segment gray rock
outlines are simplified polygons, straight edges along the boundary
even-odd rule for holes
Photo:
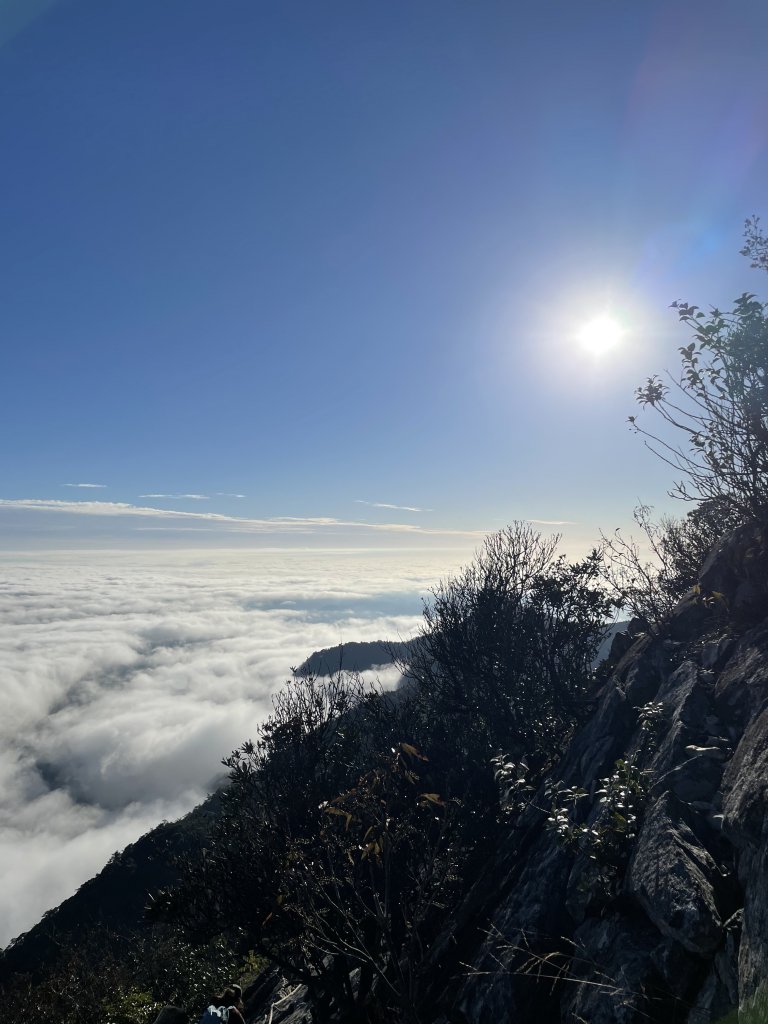
[[[753,612],[764,618],[768,593],[768,547],[765,542],[765,530],[759,524],[749,524],[736,530],[712,551],[705,563],[699,576],[699,587],[703,595],[722,594],[727,609],[742,615]]]
[[[307,991],[306,986],[300,985],[289,986],[284,982],[281,990],[276,992],[264,1005],[265,1013],[255,1019],[253,1024],[310,1024],[312,1017],[311,1009],[307,1000]]]
[[[677,941],[666,937],[650,952],[650,959],[653,964],[675,998],[684,1001],[699,984],[701,973],[701,961],[697,958],[691,957]]]
[[[725,772],[723,782],[725,826],[726,833],[741,848],[761,844],[766,834],[766,813],[768,809],[768,707],[748,725]]]
[[[723,832],[739,850],[738,876],[744,892],[744,913],[739,959],[739,988],[742,1003],[753,998],[768,974],[768,707],[747,726],[723,779],[724,799],[724,813]]]
[[[686,760],[656,778],[652,788],[653,795],[658,796],[668,790],[684,802],[708,814],[714,809],[715,795],[719,787],[723,773],[723,764],[728,754],[720,747],[700,747],[694,744],[684,746],[683,753]]]
[[[717,865],[709,853],[701,844],[683,818],[672,795],[665,794],[648,810],[628,872],[627,888],[638,900],[647,914],[662,934],[674,939],[690,952],[705,955],[712,953],[721,940],[723,927],[716,901],[716,885],[720,879]]]
[[[485,928],[483,941],[474,959],[478,974],[467,978],[456,1004],[469,1024],[495,1024],[517,1013],[524,1019],[525,994],[521,990],[520,965],[528,958],[525,950],[546,947],[565,931],[566,923],[565,901],[570,859],[549,833],[544,833],[531,850],[522,872],[507,896],[496,908]]]
[[[634,639],[627,630],[615,634],[612,640],[607,660],[612,664],[616,663],[624,656],[634,643]]]
[[[700,657],[700,662],[703,668],[712,670],[719,669],[733,648],[735,641],[732,637],[724,636],[717,640],[706,642],[702,647]]]
[[[625,695],[632,705],[639,706],[656,697],[659,686],[668,671],[668,657],[658,646],[654,646],[649,637],[638,641],[623,661],[617,666],[616,677],[622,680]]]
[[[697,994],[686,1024],[737,1024],[736,1020],[739,996],[738,991],[738,957],[742,915],[741,910],[731,917],[724,927],[725,941],[712,962],[706,977]]]
[[[768,983],[763,982],[751,996],[743,1001],[740,1006],[738,1020],[740,1024],[765,1024],[768,1019]]]
[[[713,705],[713,688],[700,681],[700,668],[693,661],[685,661],[666,679],[660,688],[656,699],[671,710],[665,733],[662,738],[653,765],[656,791],[663,791],[667,774],[677,769],[691,758],[685,749],[703,738],[708,734],[707,721],[712,717]]]
[[[644,993],[647,981],[654,970],[651,955],[654,945],[654,935],[650,929],[633,927],[616,915],[610,919],[590,920],[575,931],[573,939],[573,958],[570,973],[574,982],[570,996],[563,1006],[562,1021],[587,1021],[591,1024],[638,1024],[642,1021],[651,1019],[652,1005]],[[498,1017],[499,1021],[510,1018]]]
[[[708,809],[708,803],[713,797],[718,788],[722,774],[722,765],[707,759],[692,758],[668,773],[654,788],[654,792],[659,792],[663,788],[669,790],[682,801],[696,805],[703,810]]]
[[[721,673],[715,687],[715,700],[727,709],[730,716],[742,729],[751,716],[760,711],[768,699],[768,625],[762,625],[745,634],[738,643],[733,654]]]

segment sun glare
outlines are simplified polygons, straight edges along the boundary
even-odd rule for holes
[[[614,347],[619,343],[623,334],[623,330],[618,322],[608,314],[601,314],[585,324],[579,332],[578,339],[583,349],[595,355],[600,355]]]

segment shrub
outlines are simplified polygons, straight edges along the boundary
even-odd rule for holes
[[[679,376],[668,375],[668,382],[655,374],[635,391],[640,407],[653,409],[682,441],[668,440],[641,427],[634,415],[628,419],[635,429],[645,436],[649,449],[682,474],[670,494],[685,500],[707,500],[720,508],[727,517],[763,519],[768,513],[768,322],[765,305],[746,292],[737,299],[729,313],[713,308],[706,314],[697,307],[681,302],[672,303],[680,320],[693,331],[693,341],[679,349],[681,361]]]
[[[356,676],[338,676],[330,680],[296,677],[275,698],[273,715],[261,728],[256,742],[248,742],[224,760],[231,773],[223,813],[202,856],[182,864],[182,882],[176,889],[157,895],[152,916],[176,925],[198,942],[209,943],[217,935],[235,942],[242,928],[242,948],[251,948],[307,987],[319,1020],[335,1012],[354,1013],[371,999],[414,1021],[426,953],[443,917],[461,889],[461,862],[465,855],[460,802],[444,797],[442,772],[401,733],[407,727],[408,703],[392,695],[372,691]]]
[[[606,620],[613,604],[599,585],[601,555],[597,552],[573,565],[557,554],[558,537],[544,539],[525,523],[516,523],[489,537],[472,563],[460,575],[439,584],[425,608],[423,627],[407,671],[417,684],[417,694],[431,720],[431,745],[449,749],[463,763],[486,763],[500,749],[510,754],[549,757],[556,754],[570,727],[585,713],[592,674],[592,664],[603,636]]]
[[[683,519],[665,516],[654,522],[651,506],[640,505],[634,509],[633,518],[645,537],[646,553],[634,538],[625,538],[619,529],[610,537],[601,534],[603,558],[601,574],[617,604],[642,623],[646,630],[656,633],[679,600],[696,585],[703,562],[719,540],[739,523],[739,518],[719,500],[710,499],[691,509]]]
[[[437,792],[427,757],[410,744],[401,743],[379,758],[379,763],[359,778],[354,786],[321,806],[325,820],[313,840],[296,844],[289,853],[274,912],[296,924],[301,956],[320,986],[329,1007],[356,1009],[374,1001],[381,1007],[397,1011],[401,1020],[418,1021],[429,952],[441,925],[461,891],[461,807],[456,800],[446,800]]]

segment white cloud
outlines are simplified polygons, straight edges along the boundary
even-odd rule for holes
[[[379,502],[372,502],[361,499],[355,499],[355,503],[362,504],[371,507],[420,513],[423,512],[431,512],[435,510],[423,508],[418,507]]]
[[[533,519],[528,519],[527,522],[539,525],[563,526],[569,525],[578,525],[575,521],[563,520]]]
[[[0,499],[0,512],[13,510],[25,512],[67,514],[78,516],[170,519],[188,523],[215,524],[225,530],[246,533],[277,534],[329,532],[344,531],[401,534],[409,533],[420,536],[482,538],[486,531],[422,527],[414,524],[396,523],[374,523],[323,516],[279,516],[267,518],[250,518],[211,512],[196,512],[174,509],[162,509],[123,502],[81,501],[65,501],[58,499]]]
[[[228,497],[240,499],[246,498],[246,495],[244,494],[229,492],[215,492],[217,496]]]
[[[199,501],[202,500],[210,500],[209,496],[200,494],[192,493],[164,494],[166,493],[149,493],[139,495],[140,498],[163,499],[183,499]]]
[[[0,945],[30,925],[102,867],[110,855],[163,819],[179,816],[202,799],[223,770],[219,760],[252,734],[270,707],[270,694],[311,651],[349,641],[410,636],[420,620],[420,596],[442,576],[456,569],[455,557],[372,553],[244,552],[240,550],[158,556],[138,553],[4,557],[0,585],[0,658],[4,671],[4,706],[0,724],[0,875],[7,881],[0,893]]]
[[[107,485],[96,483],[66,483],[61,486],[72,488],[97,489],[104,489]]]

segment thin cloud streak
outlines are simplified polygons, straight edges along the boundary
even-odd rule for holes
[[[355,503],[362,504],[371,507],[406,511],[419,513],[435,511],[432,509],[410,506],[406,506],[389,503],[377,502],[372,502],[361,499],[355,499]]]
[[[172,519],[184,522],[215,523],[232,530],[245,533],[291,533],[321,530],[347,529],[380,533],[404,533],[428,536],[483,537],[487,531],[444,528],[427,528],[412,524],[396,523],[373,523],[319,516],[311,517],[280,516],[262,519],[241,517],[211,512],[195,512],[139,506],[124,502],[68,501],[57,499],[0,499],[0,509],[60,513],[88,516]]]
[[[559,520],[535,519],[526,519],[527,522],[539,525],[563,526],[570,525],[578,525],[577,521]]]
[[[70,488],[95,489],[105,489],[107,485],[95,483],[82,482],[84,483],[65,483],[61,485]]]
[[[138,495],[141,498],[164,499],[172,499],[177,500],[181,499],[196,500],[210,500],[209,496],[200,494],[192,493],[167,494],[163,493],[147,493]]]

